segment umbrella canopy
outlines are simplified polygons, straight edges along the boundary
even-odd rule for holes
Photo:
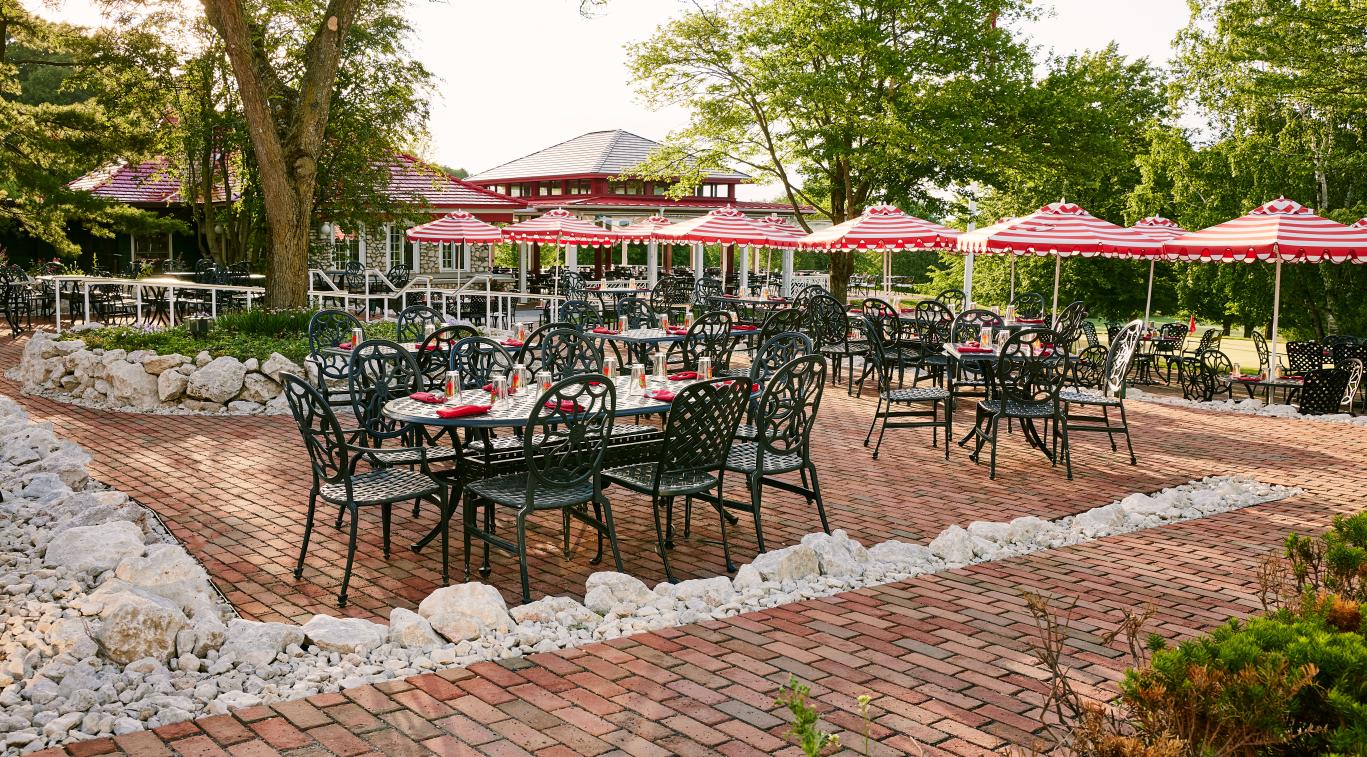
[[[660,230],[657,238],[663,241],[761,245],[781,242],[765,225],[746,216],[740,211],[731,206],[711,210],[707,215],[679,222]]]
[[[758,220],[771,236],[771,241],[765,246],[781,248],[796,248],[798,241],[805,236],[805,232],[800,228],[790,223],[785,219],[775,214],[772,214]]]
[[[495,243],[503,240],[502,232],[499,228],[478,219],[468,212],[459,209],[441,218],[409,229],[406,234],[408,241],[427,242]]]
[[[1367,217],[1363,217],[1365,218],[1360,219],[1352,224],[1350,228],[1367,228]]]
[[[617,230],[617,235],[634,241],[654,240],[659,238],[658,233],[664,228],[672,225],[671,221],[666,217],[655,215]]]
[[[1142,219],[1129,228],[1161,241],[1166,241],[1189,233],[1174,221],[1160,216],[1150,216]]]
[[[1047,204],[1031,214],[981,230],[960,235],[956,247],[963,252],[1005,253],[1019,255],[1055,255],[1062,257],[1077,255],[1085,257],[1157,254],[1161,243],[1139,232],[1096,218],[1076,204],[1061,202]]]
[[[1367,228],[1355,228],[1318,216],[1309,208],[1282,197],[1252,210],[1244,216],[1167,241],[1162,246],[1163,256],[1170,260],[1232,262],[1276,261],[1317,263],[1322,261],[1367,263]]]
[[[833,250],[859,250],[884,251],[954,247],[960,233],[944,226],[909,215],[892,205],[875,205],[867,209],[859,216],[828,228],[815,231],[799,240],[799,246],[804,249]]]
[[[563,209],[558,208],[549,211],[541,216],[506,227],[502,230],[504,238],[520,242],[597,246],[610,245],[621,239],[620,235],[582,219]]]

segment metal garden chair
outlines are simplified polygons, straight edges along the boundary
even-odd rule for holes
[[[873,459],[877,460],[887,428],[932,428],[932,446],[938,446],[938,432],[942,427],[945,438],[945,458],[948,459],[952,427],[953,403],[949,390],[937,387],[917,387],[893,389],[891,385],[891,373],[896,364],[890,362],[887,356],[888,346],[881,327],[871,322],[868,329],[870,350],[866,358],[877,380],[878,402],[864,445],[868,447],[874,431],[882,420],[882,427],[873,451]],[[929,403],[929,409],[912,409]],[[907,409],[898,409],[902,405]]]
[[[1059,395],[1067,378],[1068,368],[1066,345],[1058,333],[1048,329],[1025,329],[1011,335],[1002,347],[994,368],[996,387],[993,398],[978,402],[974,429],[960,444],[975,439],[975,449],[969,458],[978,463],[983,446],[990,445],[990,478],[995,478],[998,439],[1002,420],[1021,422],[1022,434],[1030,443],[1050,454],[1034,422],[1048,423],[1056,437],[1061,435],[1062,447],[1061,454],[1066,464],[1067,478],[1072,479],[1070,449]],[[1056,466],[1060,455],[1056,439],[1050,461]]]
[[[1123,402],[1125,397],[1126,381],[1144,326],[1142,320],[1135,320],[1125,325],[1116,335],[1105,354],[1094,388],[1100,389],[1100,394],[1075,390],[1062,390],[1059,396],[1064,405],[1065,429],[1069,432],[1102,432],[1108,435],[1113,453],[1118,450],[1114,435],[1120,432],[1124,435],[1132,465],[1137,464]],[[1086,415],[1072,412],[1075,406],[1085,408],[1100,408],[1100,415]],[[1119,411],[1119,425],[1113,425],[1108,413],[1112,407]],[[1100,347],[1089,347],[1084,352],[1084,356]],[[1080,359],[1074,366],[1074,371],[1085,362]]]

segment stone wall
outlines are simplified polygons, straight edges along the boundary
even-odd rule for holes
[[[206,351],[192,357],[176,354],[160,355],[148,350],[88,349],[80,339],[58,340],[49,332],[37,331],[25,347],[19,365],[11,374],[27,393],[42,393],[89,406],[139,412],[256,413],[287,412],[279,376],[285,372],[303,375],[305,369],[276,352],[263,363],[254,358],[243,361],[227,356],[214,358]]]

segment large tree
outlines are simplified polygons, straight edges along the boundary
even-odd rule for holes
[[[806,206],[835,224],[882,200],[932,199],[930,189],[970,177],[972,165],[1007,136],[1016,97],[1029,83],[1031,62],[1027,49],[1008,32],[1005,24],[1026,12],[1022,0],[854,0],[836,4],[819,0],[762,0],[752,3],[703,4],[662,26],[651,38],[630,47],[630,63],[643,95],[652,106],[683,102],[691,111],[689,124],[669,137],[667,145],[636,171],[649,178],[680,179],[679,191],[690,190],[707,170],[729,164],[742,167],[762,181],[776,181],[795,210]],[[854,263],[851,253],[830,255],[832,291],[842,298]]]

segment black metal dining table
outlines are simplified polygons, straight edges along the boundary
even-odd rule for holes
[[[965,344],[945,343],[943,347],[944,354],[949,357],[949,365],[947,369],[947,380],[952,396],[953,382],[958,372],[958,364],[966,362],[975,362],[981,364],[977,367],[982,373],[990,394],[995,382],[995,365],[999,356],[999,346],[994,344],[989,347],[977,347]],[[1022,430],[1022,434],[1028,443],[1039,450],[1052,462],[1054,458],[1053,452],[1044,441],[1032,419],[1026,418],[1019,418]],[[960,441],[961,446],[974,435],[971,432]]]

